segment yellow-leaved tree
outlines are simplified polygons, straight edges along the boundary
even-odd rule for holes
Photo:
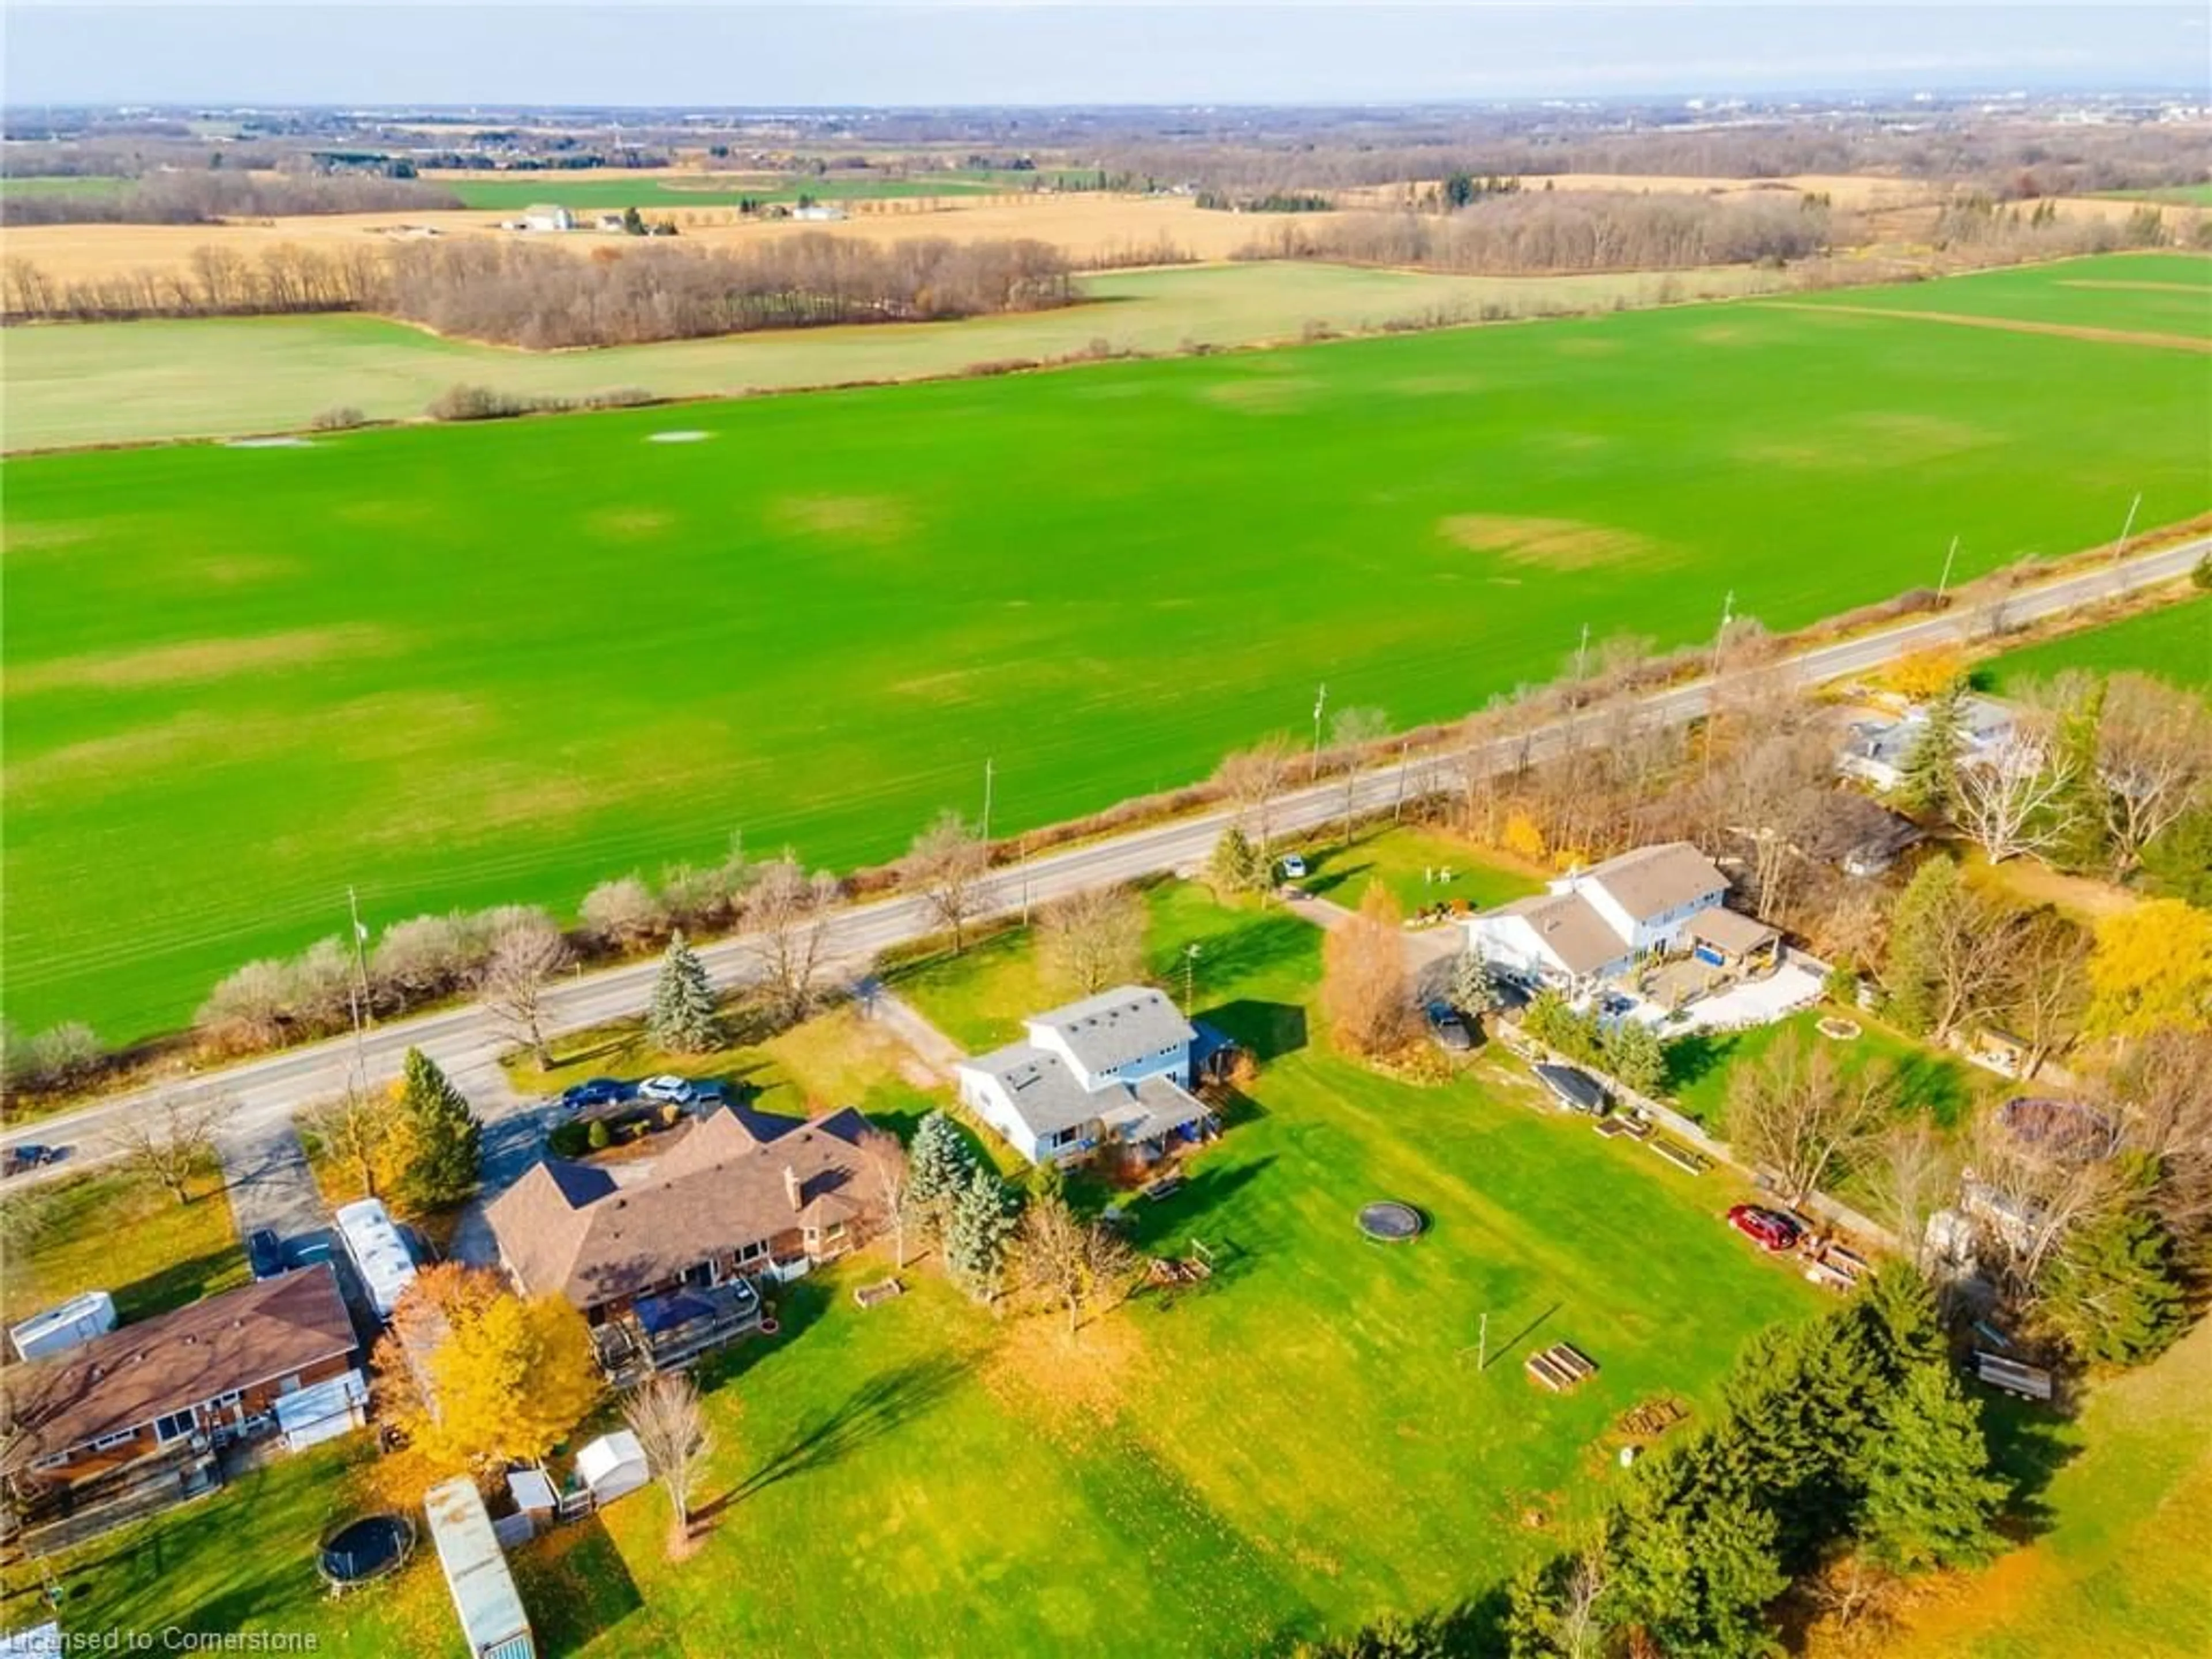
[[[380,1472],[384,1487],[410,1497],[454,1474],[482,1474],[507,1463],[542,1460],[592,1411],[604,1391],[586,1321],[574,1308],[560,1297],[519,1297],[492,1273],[448,1263],[422,1271],[395,1310],[392,1330],[378,1345],[375,1361],[380,1403],[405,1440],[406,1450]]]
[[[2189,1032],[2212,1030],[2212,913],[2179,899],[2159,899],[2109,915],[2097,923],[2088,969],[2090,995],[2084,1018],[2084,1030],[2090,1035],[2121,1038],[2142,1037],[2161,1031]]]

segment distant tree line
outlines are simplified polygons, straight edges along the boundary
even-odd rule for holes
[[[1242,195],[1214,189],[1206,189],[1197,191],[1194,204],[1200,210],[1251,213],[1312,213],[1329,210],[1334,204],[1328,196],[1311,191],[1272,191],[1259,194]]]
[[[1318,226],[1285,225],[1263,240],[1238,251],[1238,258],[1339,260],[1483,274],[1632,270],[1798,260],[1822,253],[1830,244],[1830,215],[1825,208],[1792,196],[1786,202],[1729,200],[1692,195],[1539,191],[1492,196],[1444,215],[1375,212],[1346,216]]]
[[[0,266],[0,310],[14,320],[73,320],[362,310],[395,316],[453,335],[534,349],[605,345],[833,324],[933,320],[1060,307],[1074,300],[1069,261],[1045,243],[1024,239],[962,243],[936,237],[881,245],[812,233],[745,249],[601,248],[588,258],[547,247],[487,239],[331,252],[286,244],[252,259],[222,246],[201,247],[184,265],[87,281],[58,281],[20,257]]]
[[[78,223],[213,224],[227,219],[377,212],[423,212],[461,208],[463,203],[451,191],[432,185],[368,173],[270,173],[214,168],[148,174],[116,192],[0,194],[0,223],[21,226]]]

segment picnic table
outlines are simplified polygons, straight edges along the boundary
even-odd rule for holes
[[[1596,1363],[1569,1343],[1558,1342],[1525,1359],[1524,1369],[1531,1379],[1553,1392],[1567,1392],[1596,1374],[1600,1369]]]

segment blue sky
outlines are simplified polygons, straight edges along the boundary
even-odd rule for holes
[[[2204,4],[1905,3],[1905,0],[1719,4],[1139,4],[950,5],[927,0],[887,4],[674,5],[604,0],[588,7],[517,3],[368,6],[301,0],[256,5],[15,3],[6,4],[4,94],[10,103],[76,102],[756,105],[1336,102],[1853,89],[1899,91],[2206,84],[2211,46]]]

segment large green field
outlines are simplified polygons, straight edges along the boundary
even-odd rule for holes
[[[2184,254],[2147,252],[1980,272],[1937,281],[1893,288],[1836,289],[1803,297],[1798,303],[1988,317],[2007,320],[2204,338],[2212,335],[2212,259]]]
[[[716,1514],[701,1552],[680,1566],[664,1559],[666,1509],[651,1490],[517,1557],[522,1587],[546,1650],[566,1655],[1231,1655],[1283,1652],[1295,1638],[1482,1594],[1601,1504],[1619,1477],[1608,1435],[1621,1412],[1662,1394],[1710,1412],[1722,1371],[1752,1333],[1820,1306],[1817,1292],[1723,1227],[1716,1212],[1738,1194],[1718,1173],[1692,1179],[1544,1106],[1528,1079],[1492,1066],[1437,1089],[1391,1083],[1333,1056],[1308,1020],[1321,933],[1283,912],[1219,908],[1196,888],[1171,886],[1152,896],[1156,964],[1201,944],[1198,1008],[1268,1056],[1220,1143],[1198,1154],[1172,1200],[1130,1206],[1136,1238],[1152,1254],[1185,1254],[1196,1237],[1216,1252],[1218,1274],[1200,1294],[1140,1299],[1093,1320],[1071,1350],[1057,1316],[995,1318],[950,1291],[927,1261],[906,1274],[908,1295],[864,1313],[848,1291],[886,1270],[874,1259],[779,1291],[781,1336],[743,1345],[703,1371],[720,1446],[697,1494]],[[306,1565],[317,1528],[340,1508],[344,1471],[329,1452],[280,1462],[234,1491],[65,1563],[72,1629],[194,1621],[210,1627],[313,1629],[340,1655],[441,1651],[452,1629],[427,1552],[399,1582],[328,1603]],[[933,970],[929,997],[1000,1023],[1022,1014],[1018,938],[996,953]],[[1522,1373],[1527,1352],[1557,1340],[1575,1342],[1602,1369],[1571,1396],[1542,1394]],[[1408,1246],[1365,1244],[1352,1225],[1359,1205],[1388,1195],[1419,1206],[1431,1226]]]
[[[1103,342],[1114,351],[1168,354],[1191,345],[1230,347],[1298,338],[1312,325],[1353,333],[1424,314],[1473,315],[1487,304],[1508,313],[1652,305],[1669,292],[1719,295],[1742,292],[1757,273],[1723,270],[1668,278],[1640,274],[1528,278],[1466,276],[1364,270],[1297,262],[1120,273],[1081,278],[1086,304],[1048,311],[953,322],[785,331],[597,350],[532,353],[451,340],[378,318],[342,315],[74,325],[9,331],[0,440],[9,450],[301,429],[321,411],[346,405],[376,421],[417,418],[440,393],[463,380],[521,396],[581,397],[617,387],[639,387],[664,397],[696,397],[956,374],[977,363],[1067,356]]]
[[[2212,692],[2212,596],[2197,596],[2111,623],[2085,629],[2002,654],[1978,667],[1977,677],[1999,690],[2071,668],[2099,672],[2134,672]]]
[[[113,1039],[177,1022],[228,968],[340,929],[349,883],[377,923],[433,908],[535,899],[566,908],[599,878],[721,852],[732,832],[837,866],[890,856],[939,807],[978,808],[985,761],[996,763],[995,830],[1011,832],[1205,775],[1224,749],[1305,721],[1315,684],[1407,723],[1448,716],[1558,669],[1585,625],[1674,645],[1710,637],[1723,600],[1780,629],[1930,580],[1955,532],[1959,575],[2107,540],[2137,490],[2145,527],[2212,507],[2212,380],[2197,353],[1750,302],[969,380],[501,424],[356,432],[296,448],[175,447],[19,458],[7,463],[7,996],[17,1022],[88,1018]]]

